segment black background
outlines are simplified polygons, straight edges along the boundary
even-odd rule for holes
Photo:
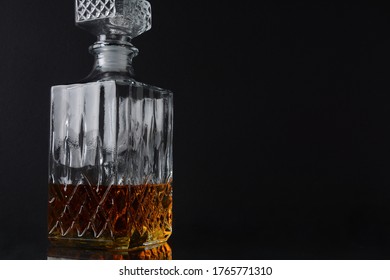
[[[141,52],[134,62],[137,80],[173,90],[175,95],[174,174],[174,233],[170,240],[174,259],[388,259],[390,255],[390,96],[389,69],[390,61],[389,10],[383,6],[327,4],[301,5],[297,4],[277,5],[271,1],[251,2],[152,0],[153,16],[153,29],[132,41]],[[47,166],[49,123],[49,93],[52,85],[76,82],[88,74],[94,62],[87,49],[96,39],[74,26],[74,1],[22,0],[1,3],[0,32],[0,259],[46,259],[46,228]]]

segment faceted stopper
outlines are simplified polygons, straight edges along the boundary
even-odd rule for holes
[[[76,0],[76,17],[75,19],[76,25],[90,32],[95,35],[112,34],[117,34],[127,36],[133,38],[147,31],[151,28],[151,6],[149,2],[145,0]]]

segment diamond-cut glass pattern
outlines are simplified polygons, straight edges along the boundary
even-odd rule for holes
[[[76,24],[82,28],[96,35],[109,34],[117,34],[126,35],[133,38],[147,31],[151,28],[151,6],[149,2],[145,0],[77,0],[76,4]]]
[[[102,18],[110,17],[115,15],[115,0],[77,0],[77,5],[76,9],[77,15],[76,21],[85,21]]]
[[[104,241],[125,238],[130,247],[137,247],[158,240],[166,240],[171,233],[172,213],[172,188],[170,184],[135,186],[108,186],[70,185],[50,184],[49,189],[49,212],[48,224],[49,236],[60,236],[66,238],[78,238]]]

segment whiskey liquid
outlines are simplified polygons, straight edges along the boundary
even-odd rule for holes
[[[171,234],[172,230],[172,185],[168,184],[126,185],[100,186],[49,184],[48,214],[48,230],[50,243],[55,246],[74,247],[122,249],[135,248],[165,242]]]

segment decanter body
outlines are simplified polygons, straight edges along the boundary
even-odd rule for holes
[[[76,24],[97,36],[97,42],[90,47],[90,51],[95,57],[95,64],[92,73],[81,83],[51,87],[51,118],[49,164],[48,231],[49,242],[52,246],[124,250],[152,245],[166,241],[172,233],[172,141],[173,107],[172,92],[135,81],[133,73],[132,60],[138,51],[131,43],[132,38],[150,29],[150,4],[143,0],[99,1],[76,0]]]

